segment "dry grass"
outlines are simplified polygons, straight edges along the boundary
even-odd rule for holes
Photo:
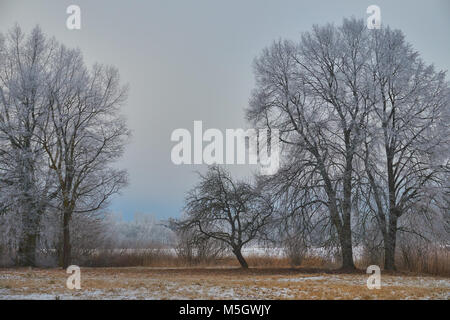
[[[184,262],[180,259],[164,250],[156,249],[137,251],[132,251],[124,249],[125,250],[105,250],[85,256],[79,261],[75,261],[76,264],[89,267],[136,267],[140,266],[155,267],[180,267],[184,265]]]
[[[74,261],[75,264],[86,267],[152,267],[169,268],[212,267],[239,267],[239,264],[235,257],[231,255],[220,258],[206,260],[194,263],[170,253],[166,250],[159,249],[136,251],[123,250],[117,251],[107,250],[84,257],[81,261]],[[426,274],[449,277],[450,275],[450,253],[448,249],[444,249],[428,248],[428,250],[421,250],[415,249],[399,251],[396,258],[397,264],[397,270],[405,272],[411,272],[417,274]],[[289,257],[280,257],[256,255],[246,256],[246,259],[250,267],[261,268],[284,268],[293,267]],[[339,267],[339,264],[320,256],[316,256],[308,255],[302,259],[301,267],[308,268],[335,269]],[[359,268],[365,270],[368,265],[374,264],[382,266],[383,264],[382,258],[377,261],[370,261],[363,256],[355,261],[355,265]]]
[[[413,271],[419,273],[425,273],[435,275],[439,275],[450,276],[450,248],[446,248],[433,246],[427,246],[425,247],[417,246],[410,248],[400,248],[397,258],[397,266],[399,270],[404,270]]]
[[[425,274],[450,277],[450,248],[440,247],[432,245],[416,244],[410,244],[407,246],[399,246],[399,247],[396,253],[396,267],[398,271],[409,272],[417,274]],[[355,265],[359,268],[364,269],[368,266],[374,264],[382,266],[383,264],[383,256],[382,254],[376,259],[370,259],[368,255],[364,255],[355,261]]]
[[[153,250],[148,251],[106,250],[99,253],[84,256],[80,261],[76,261],[73,263],[87,267],[180,267],[240,267],[236,258],[232,255],[225,256],[221,258],[209,259],[193,263],[185,259],[176,256],[164,250]],[[292,267],[289,257],[282,257],[255,255],[248,255],[245,259],[250,267],[271,268],[283,268]],[[322,257],[314,256],[308,256],[303,259],[301,266],[306,267],[334,268],[338,267]]]
[[[368,290],[366,286],[367,275],[363,273],[345,274],[320,269],[270,268],[251,268],[247,270],[227,267],[216,268],[82,268],[82,291],[71,291],[64,286],[68,275],[62,269],[0,269],[0,299],[28,298],[49,299],[213,299],[450,299],[450,279],[441,277],[397,275],[382,275],[381,290]]]

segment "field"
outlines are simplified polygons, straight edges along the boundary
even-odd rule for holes
[[[174,299],[439,299],[450,300],[450,278],[405,274],[381,274],[381,289],[369,290],[366,285],[368,276],[363,272],[348,274],[318,269],[266,268],[251,268],[247,271],[236,268],[161,268],[136,267],[132,268],[81,268],[81,290],[70,290],[66,288],[67,275],[63,269],[0,269],[0,299]]]

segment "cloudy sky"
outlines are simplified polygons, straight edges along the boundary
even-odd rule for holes
[[[0,0],[0,32],[5,32],[17,22],[27,32],[38,23],[44,32],[71,47],[80,47],[88,65],[99,62],[116,66],[120,71],[124,83],[130,83],[129,100],[123,111],[133,132],[133,138],[119,166],[127,168],[130,174],[130,186],[112,201],[111,209],[129,219],[137,212],[151,214],[160,219],[179,216],[185,192],[196,182],[196,170],[203,171],[205,166],[175,166],[170,159],[171,148],[176,144],[169,140],[173,129],[185,128],[193,132],[193,120],[202,120],[204,128],[245,128],[244,113],[253,85],[252,61],[266,45],[279,38],[297,39],[302,32],[310,30],[313,24],[340,23],[344,17],[367,18],[366,10],[369,5],[376,4],[381,8],[382,23],[401,29],[426,61],[446,70],[450,70],[450,1],[403,1],[357,0],[353,1],[221,0],[155,0],[151,1],[71,0],[14,1]],[[67,30],[66,25],[66,9],[71,3],[81,7],[81,30]],[[248,174],[254,168],[233,166],[233,173],[240,176]]]

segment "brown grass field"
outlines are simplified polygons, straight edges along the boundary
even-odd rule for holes
[[[261,267],[244,270],[233,267],[171,268],[132,267],[120,268],[85,268],[81,267],[81,290],[69,290],[66,286],[67,275],[63,269],[0,269],[0,299],[204,299],[377,299],[433,299],[450,300],[450,278],[400,273],[381,275],[381,289],[368,289],[366,285],[368,275],[363,271],[350,274],[315,268],[267,268]]]

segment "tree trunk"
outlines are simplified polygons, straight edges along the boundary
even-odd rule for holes
[[[356,269],[354,265],[353,258],[352,241],[351,222],[352,200],[352,184],[353,162],[353,154],[351,142],[351,130],[347,130],[344,132],[346,148],[346,165],[343,180],[343,193],[342,216],[342,228],[340,238],[341,236],[342,260],[342,269],[347,270],[352,270]]]
[[[342,258],[342,265],[341,269],[350,271],[356,269],[353,261],[352,238],[350,216],[343,214],[343,221],[340,219],[336,204],[336,200],[333,194],[331,192],[331,197],[329,196],[329,203],[328,207],[330,211],[330,215],[333,223],[337,230],[338,237],[341,250]]]
[[[328,198],[328,207],[333,225],[336,227],[342,255],[342,270],[347,270],[351,271],[356,269],[353,260],[352,240],[351,223],[351,211],[352,173],[353,169],[352,162],[353,157],[351,153],[346,155],[346,167],[343,182],[344,196],[342,210],[342,220],[339,214],[338,203],[336,196],[336,192],[330,179],[323,163],[319,161],[321,174],[325,182],[325,188]],[[346,131],[346,144],[349,145],[349,133]]]
[[[63,222],[63,262],[63,268],[66,269],[71,263],[71,253],[70,232],[70,221],[71,213],[66,210],[64,211]]]
[[[351,229],[346,225],[344,225],[340,237],[340,241],[342,253],[342,265],[341,269],[344,270],[355,270],[356,268],[353,261],[353,252],[352,248]]]
[[[339,216],[337,205],[337,201],[334,193],[330,187],[327,192],[328,194],[328,207],[330,211],[330,215],[333,223],[336,228],[340,245],[342,257],[342,265],[341,270],[356,270],[353,260],[352,239],[351,224],[350,207],[343,212],[342,219]]]
[[[36,232],[33,228],[29,223],[24,223],[23,229],[25,229],[22,235],[22,238],[19,245],[18,254],[18,260],[17,264],[20,266],[29,266],[33,267],[36,266],[36,246],[37,236]]]
[[[384,270],[396,271],[395,264],[395,258],[396,242],[397,222],[397,218],[395,210],[392,210],[389,220],[389,227],[384,240],[385,245],[384,245],[385,253]]]
[[[28,205],[23,209],[22,218],[22,235],[19,243],[18,254],[18,259],[17,264],[20,266],[27,266],[36,267],[36,254],[38,234],[39,224],[39,213],[32,205]]]
[[[243,269],[248,269],[248,265],[246,261],[242,255],[241,250],[241,248],[237,248],[233,250],[233,252],[238,260],[240,264]]]
[[[399,216],[399,212],[396,201],[396,193],[397,191],[395,181],[395,175],[393,155],[394,153],[390,148],[386,147],[387,161],[388,184],[389,198],[389,212],[388,229],[386,233],[387,237],[384,239],[385,253],[384,270],[395,270],[395,250],[396,244],[397,222]]]
[[[21,187],[23,192],[19,211],[22,219],[22,232],[19,244],[18,253],[18,259],[17,264],[20,266],[36,266],[36,252],[39,224],[39,215],[33,193],[33,166],[30,158],[23,159],[21,155],[20,162],[21,162],[19,166],[20,178],[19,186]],[[27,142],[23,152],[25,154],[29,154],[29,141]]]

